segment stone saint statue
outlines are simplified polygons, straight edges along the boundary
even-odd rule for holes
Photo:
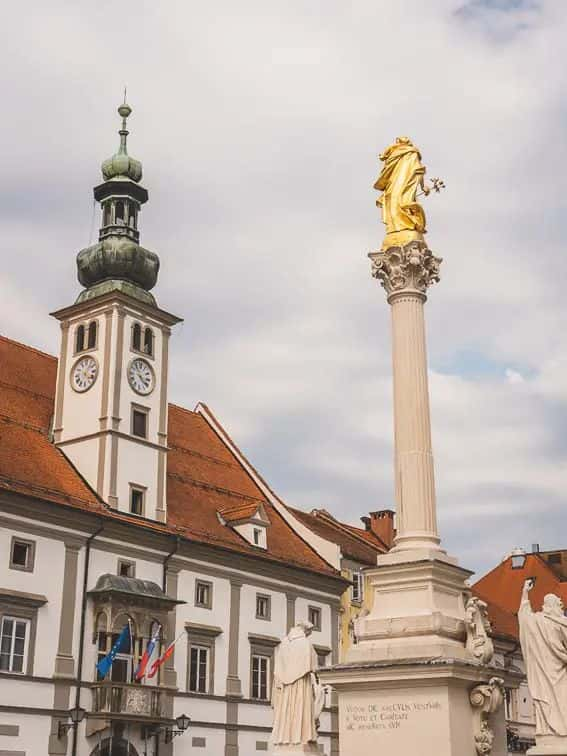
[[[492,641],[489,635],[491,628],[487,612],[487,603],[474,596],[467,600],[465,615],[465,626],[467,635],[466,646],[467,650],[482,664],[488,664],[492,659],[494,655],[494,649]]]
[[[317,734],[318,720],[324,704],[324,687],[320,685],[316,674],[317,664],[317,656],[309,637],[314,626],[307,622],[299,622],[283,639],[275,651],[272,703],[274,714],[272,741],[275,754],[290,752],[297,753],[317,753]]]
[[[522,651],[526,667],[528,685],[534,704],[536,719],[536,746],[533,753],[567,754],[567,620],[563,612],[563,603],[558,596],[551,594],[545,595],[542,611],[533,612],[528,594],[536,581],[530,577],[524,584],[518,616]]]
[[[424,180],[426,168],[422,165],[420,152],[408,137],[399,137],[379,156],[384,165],[374,187],[384,193],[375,202],[382,212],[382,218],[386,228],[386,236],[382,249],[403,245],[410,241],[423,239],[426,228],[425,214],[420,204],[416,202],[416,193],[420,188],[425,195],[429,194],[430,189],[425,186]]]

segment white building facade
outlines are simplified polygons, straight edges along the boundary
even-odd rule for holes
[[[4,756],[43,756],[47,753],[80,756],[162,755],[194,752],[217,756],[245,756],[270,751],[272,659],[277,643],[298,620],[310,620],[321,665],[337,660],[340,598],[348,585],[340,574],[339,547],[308,531],[264,483],[204,404],[193,413],[167,403],[168,341],[179,318],[159,308],[150,290],[156,282],[160,259],[139,245],[138,215],[148,193],[140,184],[142,166],[126,153],[128,105],[121,105],[120,151],[102,165],[104,182],[94,190],[103,211],[98,243],[78,254],[79,281],[85,287],[75,303],[53,314],[61,322],[61,347],[58,359],[1,337],[0,344],[0,754]],[[153,677],[134,681],[134,673],[151,636],[158,639],[148,667],[175,641],[173,652]],[[326,756],[338,754],[336,709],[329,705],[321,717],[320,740]],[[128,647],[119,650],[109,673],[102,679],[95,664],[111,650],[124,626],[130,627]],[[181,714],[192,719],[186,730]]]

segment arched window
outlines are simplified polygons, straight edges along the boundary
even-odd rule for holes
[[[103,226],[106,226],[110,225],[111,221],[111,207],[110,203],[106,203],[104,206],[103,217]]]
[[[77,327],[76,331],[75,352],[79,352],[83,351],[84,347],[85,335],[85,328],[82,324]]]
[[[88,329],[87,348],[92,349],[96,347],[97,339],[97,321],[93,321],[89,324]]]
[[[144,334],[144,352],[149,355],[153,357],[153,345],[154,337],[152,329],[146,326]]]
[[[141,327],[139,323],[134,323],[132,330],[132,349],[134,350],[141,351]]]
[[[117,201],[115,211],[115,223],[118,225],[124,225],[125,210],[124,209],[124,202],[120,200],[121,201]]]

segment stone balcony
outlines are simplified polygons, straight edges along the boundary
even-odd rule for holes
[[[92,694],[92,713],[97,714],[105,714],[117,716],[125,715],[136,718],[147,718],[147,720],[159,720],[167,716],[168,704],[171,698],[171,691],[157,686],[149,686],[105,681],[92,684],[91,688]]]

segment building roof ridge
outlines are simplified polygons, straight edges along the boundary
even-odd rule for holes
[[[25,350],[31,352],[33,352],[56,362],[58,362],[58,358],[55,356],[49,353],[39,349],[1,334],[0,335],[0,341],[4,341],[9,343],[17,347]]]
[[[317,515],[311,515],[315,517],[319,517],[330,525],[352,537],[373,549],[373,545],[369,543],[368,539],[357,533],[352,532],[351,527],[356,527],[342,522],[324,510],[316,510],[323,513],[321,516]],[[377,536],[375,537],[383,543]],[[383,544],[385,548],[387,546]],[[358,529],[362,531],[362,529]]]

